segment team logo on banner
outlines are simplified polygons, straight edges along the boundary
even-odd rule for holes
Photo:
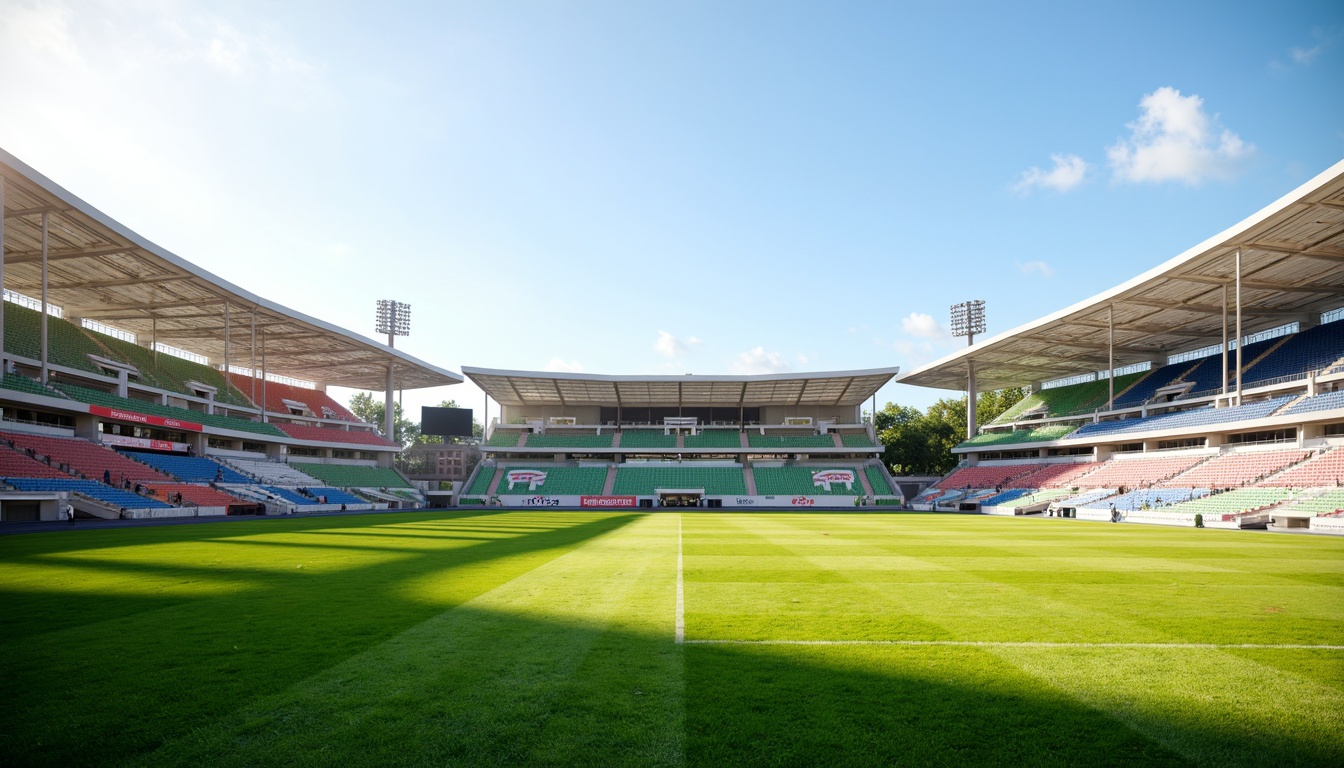
[[[509,490],[513,490],[516,484],[527,484],[529,491],[535,491],[539,486],[544,485],[547,475],[545,471],[531,470],[509,470],[506,474],[505,478],[508,484]]]
[[[852,491],[855,480],[855,473],[850,470],[823,470],[813,474],[813,480],[814,486],[821,486],[828,494],[832,489],[832,484],[843,484],[847,490]]]

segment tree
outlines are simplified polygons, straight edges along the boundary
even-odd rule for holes
[[[882,458],[895,474],[944,474],[956,466],[957,459],[951,450],[966,439],[966,419],[967,397],[939,399],[922,413],[915,408],[889,403],[877,413],[874,427],[884,448]],[[977,398],[977,424],[987,423],[1021,400],[1027,394],[1020,387],[984,393]]]
[[[376,425],[381,430],[385,424],[385,405],[382,399],[375,398],[373,394],[365,392],[358,392],[350,399],[349,408],[352,413],[364,421]],[[394,401],[394,434],[392,439],[404,447],[414,444],[420,437],[420,423],[405,419],[400,403]]]

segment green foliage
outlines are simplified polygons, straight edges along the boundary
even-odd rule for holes
[[[882,459],[896,475],[942,475],[955,467],[957,460],[950,450],[965,440],[967,399],[963,396],[959,398],[944,398],[931,405],[925,412],[891,403],[878,412],[875,426],[880,442],[885,448]],[[986,424],[1020,401],[1027,394],[1020,387],[997,391],[980,393],[977,398],[977,423]]]
[[[348,406],[350,411],[360,419],[376,426],[381,430],[385,427],[385,404],[383,398],[368,392],[357,392],[352,396]],[[421,436],[419,423],[405,418],[401,404],[394,400],[394,441],[405,447],[417,442]]]

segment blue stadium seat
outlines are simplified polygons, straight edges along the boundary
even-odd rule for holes
[[[132,459],[139,461],[186,482],[212,482],[219,476],[219,482],[249,484],[255,481],[232,469],[207,458],[202,457],[129,450],[119,451]]]
[[[131,492],[113,488],[93,480],[41,478],[7,478],[3,480],[21,491],[40,492],[69,492],[78,493],[115,506],[129,509],[170,508],[169,504],[143,497]]]

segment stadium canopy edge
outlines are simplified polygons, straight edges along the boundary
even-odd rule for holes
[[[217,363],[225,359],[226,306],[233,348],[232,365],[251,363],[238,352],[245,351],[253,323],[265,340],[266,372],[332,385],[379,391],[385,390],[389,365],[394,366],[396,389],[414,389],[463,383],[464,377],[361,335],[261,297],[211,273],[144,238],[38,172],[0,148],[0,173],[4,186],[4,282],[10,290],[36,297],[41,287],[41,214],[48,214],[48,302],[62,307],[68,317],[89,319],[204,356]]]
[[[1222,343],[1225,310],[1231,335],[1239,313],[1243,336],[1292,322],[1314,323],[1321,313],[1344,305],[1344,160],[1248,218],[1143,274],[1093,297],[997,335],[897,377],[897,383],[965,391],[969,364],[974,363],[977,391],[995,390],[1095,372],[1145,362],[1164,365],[1167,356]],[[1240,263],[1240,303],[1235,297]]]

